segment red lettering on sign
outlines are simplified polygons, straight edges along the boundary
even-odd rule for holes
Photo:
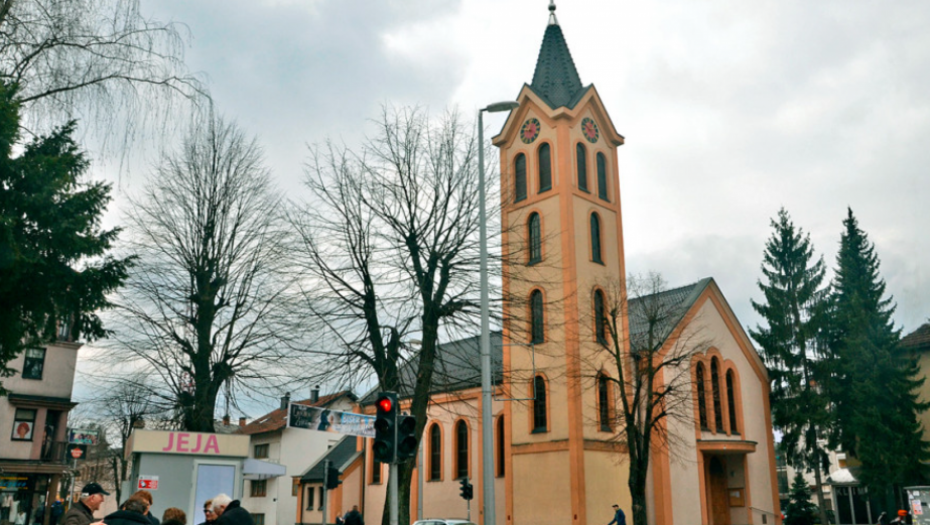
[[[219,450],[217,438],[215,435],[209,435],[204,451],[205,455],[207,453],[212,449],[214,454],[220,454]]]
[[[189,433],[180,433],[178,435],[176,451],[181,452],[190,452],[187,447],[188,443]]]

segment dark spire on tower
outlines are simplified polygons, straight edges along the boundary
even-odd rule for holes
[[[571,106],[577,101],[576,97],[583,91],[581,81],[572,59],[566,42],[555,15],[555,5],[554,0],[550,0],[549,9],[550,13],[549,22],[544,35],[533,78],[530,87],[553,108],[564,106]]]

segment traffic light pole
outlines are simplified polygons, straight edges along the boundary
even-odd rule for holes
[[[389,469],[389,488],[390,510],[390,525],[398,525],[399,520],[398,515],[398,467],[396,462],[391,462]]]
[[[327,525],[328,495],[328,482],[329,468],[330,460],[324,460],[323,498],[322,505],[322,514],[321,525]]]

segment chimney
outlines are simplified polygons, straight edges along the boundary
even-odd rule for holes
[[[320,386],[318,385],[312,389],[311,392],[311,402],[315,404],[319,401]]]
[[[227,414],[225,415],[224,415],[222,420],[223,426],[230,426],[230,416],[231,415]]]
[[[290,401],[290,395],[288,391],[281,399],[281,404],[280,408],[283,410],[286,410]]]
[[[239,426],[242,427],[246,426],[246,418],[243,416],[242,415],[239,419]]]

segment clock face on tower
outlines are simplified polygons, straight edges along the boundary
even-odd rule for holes
[[[595,122],[590,118],[584,118],[581,123],[581,128],[582,132],[587,140],[591,143],[597,143],[599,136],[599,131],[597,126]]]
[[[520,132],[520,137],[523,143],[529,144],[535,141],[539,134],[540,130],[540,122],[535,118],[529,118],[524,123]]]

